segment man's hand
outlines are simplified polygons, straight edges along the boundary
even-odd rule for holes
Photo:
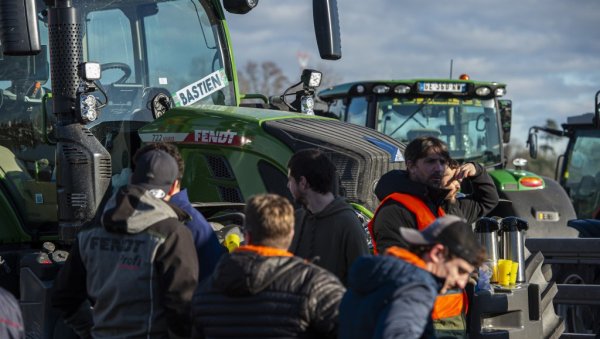
[[[454,175],[454,180],[462,181],[463,179],[471,177],[476,175],[477,174],[477,170],[474,164],[472,163],[466,163],[462,165],[456,170],[456,171]]]

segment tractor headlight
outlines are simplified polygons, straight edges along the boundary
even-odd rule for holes
[[[97,100],[95,96],[90,94],[81,94],[80,97],[80,114],[83,121],[87,123],[96,120],[98,116],[97,105]]]

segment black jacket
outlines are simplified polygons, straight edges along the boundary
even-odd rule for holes
[[[171,333],[183,336],[191,334],[190,302],[198,280],[198,262],[190,231],[179,221],[187,216],[184,212],[154,197],[139,187],[133,185],[121,189],[108,201],[102,216],[102,225],[80,231],[67,261],[56,279],[52,299],[53,306],[62,311],[66,320],[82,337],[91,334],[95,337],[131,337],[166,338]],[[83,302],[89,299],[94,307],[92,311]]]
[[[422,200],[437,217],[438,206],[442,208],[446,214],[450,214],[465,218],[470,224],[492,211],[499,199],[495,184],[483,166],[474,163],[477,171],[476,175],[463,180],[463,186],[471,185],[473,193],[457,200],[454,204],[444,199],[450,191],[445,189],[438,189],[410,180],[406,171],[402,170],[393,170],[383,175],[375,188],[375,193],[380,201],[389,195],[396,192],[410,194]],[[374,218],[373,231],[378,250],[381,254],[390,246],[408,247],[399,232],[399,227],[417,228],[416,217],[402,205],[395,201],[387,201],[379,210]]]
[[[300,258],[291,256],[264,256],[257,253],[238,249],[234,252],[223,256],[212,276],[201,284],[195,294],[192,306],[192,314],[195,333],[194,338],[333,338],[337,336],[338,307],[342,296],[345,291],[344,287],[334,275],[321,268],[306,262]]]

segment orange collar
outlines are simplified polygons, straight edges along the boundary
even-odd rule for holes
[[[250,245],[243,245],[239,247],[234,251],[242,251],[253,252],[258,254],[262,256],[280,256],[289,257],[294,255],[286,250],[266,246]]]
[[[386,251],[386,255],[390,255],[407,262],[424,270],[426,270],[426,263],[419,257],[413,253],[405,249],[395,246],[391,246]]]

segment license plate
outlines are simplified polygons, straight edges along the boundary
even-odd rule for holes
[[[448,83],[426,82],[420,82],[418,87],[420,92],[443,92],[458,93],[462,93],[466,92],[466,84],[460,83]]]

